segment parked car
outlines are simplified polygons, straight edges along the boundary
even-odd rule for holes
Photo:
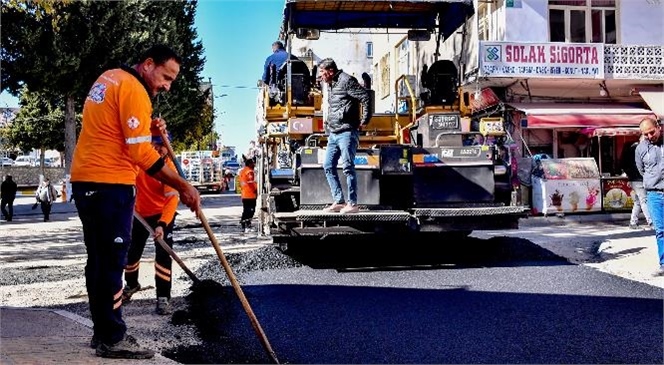
[[[44,166],[47,167],[61,167],[60,159],[54,157],[44,158]]]
[[[13,166],[15,161],[8,157],[3,157],[1,161],[1,165],[4,166]]]
[[[27,167],[35,166],[36,161],[33,157],[22,155],[23,156],[18,156],[14,162],[14,166],[29,166]]]

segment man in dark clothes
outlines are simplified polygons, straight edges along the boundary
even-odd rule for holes
[[[17,184],[13,180],[11,175],[6,175],[5,179],[0,186],[0,208],[3,216],[6,221],[12,221],[13,217],[13,203],[15,199],[17,191]]]

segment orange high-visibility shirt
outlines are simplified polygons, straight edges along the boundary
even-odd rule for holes
[[[257,199],[257,184],[254,176],[255,174],[253,169],[246,166],[240,170],[239,175],[241,194],[241,199]]]
[[[135,211],[142,217],[148,217],[161,214],[159,221],[168,224],[173,221],[179,202],[179,194],[175,189],[161,182],[147,174],[145,171],[140,171],[136,181],[136,196]],[[166,159],[165,163],[167,168],[177,171],[175,165],[170,159]]]
[[[123,69],[107,70],[96,80],[86,99],[83,110],[82,129],[74,153],[71,172],[71,182],[90,182],[135,185],[138,169],[146,170],[160,161],[160,156],[151,145],[152,104],[147,90],[133,69]]]

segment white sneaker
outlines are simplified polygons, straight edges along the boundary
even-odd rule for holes
[[[354,204],[355,205],[348,204],[347,205],[343,207],[340,211],[340,213],[345,214],[349,214],[358,213],[359,211],[360,210],[358,205]]]
[[[250,233],[254,232],[253,228],[245,228],[244,231],[244,233]]]

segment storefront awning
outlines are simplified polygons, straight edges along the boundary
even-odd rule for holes
[[[580,131],[584,134],[590,137],[618,136],[634,136],[642,134],[638,127],[614,127],[612,128],[586,128]]]
[[[664,91],[642,91],[639,93],[646,103],[657,116],[664,119]]]
[[[584,104],[562,103],[507,103],[508,105],[525,113],[527,118],[527,128],[550,128],[591,127],[633,127],[638,125],[643,118],[654,115],[650,110],[615,104]]]

